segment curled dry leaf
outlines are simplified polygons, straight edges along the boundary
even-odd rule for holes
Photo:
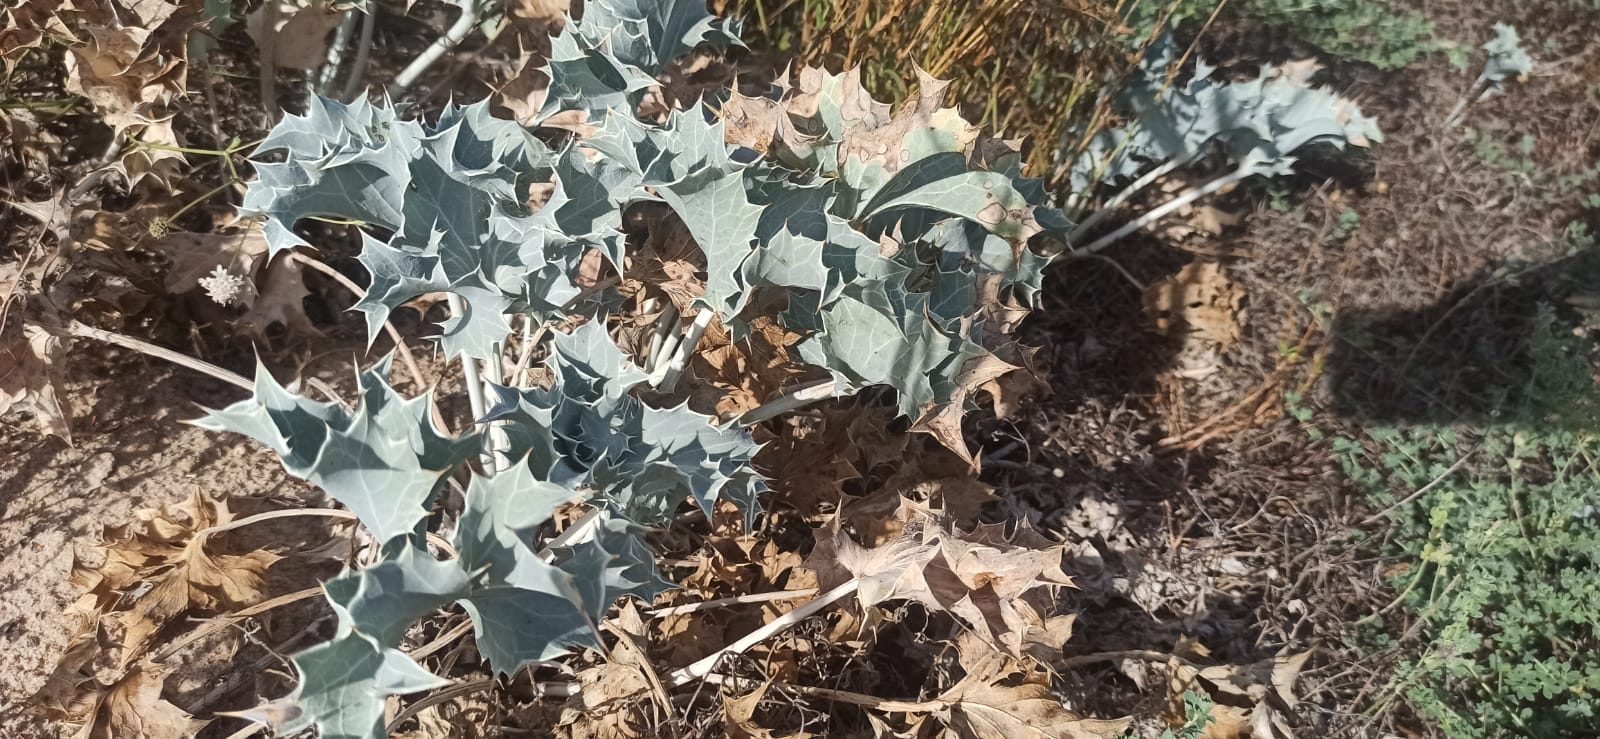
[[[202,723],[188,713],[161,696],[165,679],[172,669],[145,660],[134,666],[108,690],[94,696],[98,703],[89,710],[94,719],[74,734],[74,739],[119,739],[123,737],[139,737],[143,739],[190,739]]]
[[[645,627],[635,604],[628,603],[622,606],[619,617],[607,626],[618,632],[619,640],[607,653],[607,661],[579,672],[577,678],[583,690],[563,707],[559,727],[564,735],[578,739],[629,739],[650,736],[649,706],[654,688],[651,679],[654,668],[639,642]]]
[[[204,23],[198,4],[167,3],[162,0],[138,0],[120,3],[113,0],[68,0],[45,22],[49,30],[76,39],[65,57],[66,90],[86,99],[116,135],[126,133],[139,141],[171,147],[178,143],[172,127],[172,106],[186,92],[188,32]],[[112,168],[126,176],[132,185],[150,177],[166,188],[184,165],[183,155],[168,148],[129,146]]]
[[[14,412],[31,413],[46,432],[70,442],[70,407],[66,403],[57,360],[64,354],[64,342],[41,327],[20,321],[13,321],[10,326],[0,326],[0,418]]]
[[[1040,537],[1021,530],[1009,538],[995,527],[982,527],[966,537],[949,525],[947,514],[906,499],[894,515],[905,522],[901,536],[873,548],[863,547],[843,531],[838,518],[819,533],[816,546],[804,566],[816,573],[819,587],[826,591],[853,578],[859,580],[857,598],[866,607],[892,600],[913,600],[934,611],[949,612],[964,621],[973,632],[1008,654],[1018,656],[1026,653],[1030,639],[1048,635],[1044,615],[1052,611],[1057,589],[1073,585],[1061,568],[1067,547],[1042,542]]]
[[[912,430],[929,433],[943,445],[967,462],[975,471],[978,467],[978,462],[967,446],[961,427],[961,420],[966,414],[968,396],[1004,376],[1022,370],[1022,368],[1004,361],[994,354],[984,354],[969,361],[958,376],[948,403],[926,411],[912,425]]]
[[[878,736],[941,736],[950,739],[1111,739],[1122,736],[1131,719],[1104,720],[1082,717],[1070,711],[1050,691],[1050,673],[1038,660],[1004,654],[976,632],[963,632],[954,642],[963,677],[932,700],[922,703],[930,713],[906,718],[910,731],[897,733],[889,724],[895,717],[879,722]],[[1054,630],[1057,650],[1070,634],[1070,619],[1063,619]]]
[[[742,696],[733,696],[726,690],[721,694],[724,710],[724,734],[729,739],[775,739],[775,735],[769,730],[757,725],[754,721],[755,712],[771,687],[773,681],[769,680],[760,684]]]

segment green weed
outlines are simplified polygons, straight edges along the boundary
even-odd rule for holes
[[[1431,426],[1370,428],[1368,447],[1346,439],[1334,445],[1351,480],[1368,489],[1377,507],[1393,506],[1389,539],[1402,564],[1392,584],[1400,594],[1394,602],[1423,623],[1425,640],[1396,673],[1372,712],[1403,699],[1451,738],[1592,736],[1600,706],[1600,401],[1587,354],[1594,348],[1546,309],[1539,312],[1529,346],[1530,378],[1520,403],[1501,426],[1469,428]],[[1394,506],[1397,496],[1425,490],[1414,502]],[[1373,642],[1404,643],[1384,633]]]
[[[1465,68],[1470,56],[1470,50],[1438,36],[1433,24],[1418,14],[1397,10],[1392,3],[1381,0],[1344,0],[1340,2],[1317,2],[1310,0],[1243,0],[1232,4],[1234,9],[1246,16],[1277,27],[1331,54],[1370,63],[1385,70],[1402,67],[1424,55],[1435,52],[1446,53],[1454,65]],[[1168,7],[1167,3],[1136,3],[1124,20],[1140,36],[1154,27]],[[1216,4],[1207,0],[1180,0],[1168,21],[1174,28],[1191,21],[1202,22],[1209,16]]]

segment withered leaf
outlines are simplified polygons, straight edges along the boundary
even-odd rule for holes
[[[263,271],[257,282],[256,297],[249,310],[235,322],[239,329],[265,343],[267,330],[273,325],[282,324],[291,335],[321,336],[321,332],[317,330],[305,312],[304,300],[310,293],[304,282],[303,268],[296,262],[285,258],[274,259]]]
[[[267,252],[267,244],[260,225],[253,225],[240,233],[209,233],[171,232],[153,241],[152,248],[168,257],[172,263],[165,280],[165,287],[170,293],[179,294],[198,289],[200,280],[220,266],[235,274],[253,276]],[[253,304],[255,297],[254,280],[248,280],[246,291],[237,298],[237,302],[246,306]]]
[[[854,578],[859,580],[857,599],[866,607],[890,600],[911,600],[937,611],[947,611],[961,618],[975,632],[1010,655],[1023,655],[1028,637],[1038,632],[1055,588],[1070,587],[1073,581],[1060,570],[1066,547],[1057,545],[1034,548],[992,536],[986,544],[963,537],[941,512],[907,502],[894,514],[906,521],[900,537],[873,548],[862,547],[842,530],[837,519],[818,533],[817,544],[804,566],[816,572],[820,588],[829,589]]]
[[[1144,310],[1158,331],[1167,334],[1181,333],[1196,339],[1214,343],[1226,348],[1239,340],[1238,315],[1244,299],[1244,292],[1226,277],[1220,264],[1213,262],[1194,262],[1172,277],[1149,286],[1143,296]]]
[[[1087,719],[1071,712],[1050,693],[1048,673],[1026,658],[1018,660],[999,651],[980,634],[969,632],[959,636],[955,643],[965,677],[937,698],[944,706],[937,713],[948,729],[944,736],[965,739],[1000,737],[1007,739],[1110,739],[1121,736],[1130,723],[1129,719],[1109,720]]]
[[[41,327],[20,321],[13,321],[9,327],[0,327],[0,418],[12,412],[30,412],[46,432],[70,442],[70,408],[67,404],[57,363],[64,352],[64,341]]]
[[[270,13],[265,5],[250,14],[246,19],[246,29],[258,48],[262,48],[270,40],[273,45],[271,56],[272,63],[279,68],[305,70],[320,67],[327,57],[330,32],[340,24],[348,9],[338,9],[325,0],[310,0],[306,2],[291,0],[270,0],[276,3],[275,13]],[[268,15],[273,19],[273,27],[268,29]]]

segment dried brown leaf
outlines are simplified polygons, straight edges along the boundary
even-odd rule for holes
[[[971,685],[958,685],[953,694],[941,698],[951,702],[941,717],[949,727],[946,736],[964,739],[1113,739],[1122,736],[1132,719],[1107,720],[1083,718],[1067,710],[1045,685],[1030,683],[1015,686],[984,682]]]
[[[1109,721],[1083,718],[1069,711],[1050,693],[1048,672],[1026,658],[1016,659],[997,649],[978,633],[968,631],[955,640],[959,659],[965,676],[937,699],[943,706],[936,714],[946,727],[945,736],[966,739],[1108,739],[1121,736],[1131,722],[1127,719]]]
[[[121,739],[127,737],[139,737],[143,739],[187,739],[194,736],[199,724],[190,714],[161,697],[165,677],[170,668],[160,668],[146,661],[133,667],[105,694],[94,712],[94,720],[76,734],[74,739]]]
[[[994,354],[987,353],[969,360],[955,380],[955,384],[947,404],[925,411],[912,425],[911,430],[930,434],[944,446],[968,463],[975,471],[978,467],[978,462],[967,447],[961,427],[961,422],[966,413],[966,403],[968,396],[1001,377],[1022,368],[1004,361]]]
[[[255,301],[255,286],[253,278],[267,252],[267,244],[259,224],[252,224],[248,229],[237,233],[209,233],[171,232],[152,241],[152,249],[168,257],[173,262],[165,277],[165,288],[175,295],[200,288],[199,281],[218,267],[247,278],[245,292],[236,300],[240,305],[249,306]]]
[[[1285,653],[1247,665],[1219,665],[1197,668],[1188,663],[1175,660],[1168,666],[1172,673],[1169,680],[1168,705],[1169,720],[1181,716],[1182,692],[1194,687],[1197,680],[1205,684],[1219,705],[1212,712],[1217,719],[1204,736],[1216,739],[1243,737],[1254,739],[1292,739],[1293,735],[1287,717],[1299,701],[1293,692],[1300,673],[1312,652]]]
[[[774,739],[774,734],[769,730],[755,724],[753,720],[755,712],[771,686],[772,680],[767,680],[743,696],[733,697],[726,690],[721,694],[724,710],[724,735],[730,739]]]
[[[64,341],[39,326],[14,320],[9,327],[0,327],[0,418],[12,412],[30,413],[45,432],[59,437],[71,444],[70,425],[71,414],[63,387],[57,362],[65,352]]]
[[[269,13],[266,4],[246,17],[246,30],[259,48],[264,47],[269,36],[273,45],[271,60],[277,68],[304,70],[317,68],[327,59],[330,32],[340,24],[348,9],[338,9],[326,0],[269,0],[278,3],[274,13]],[[267,28],[269,14],[273,21],[273,28]]]
[[[282,324],[291,335],[321,336],[321,332],[316,329],[305,312],[304,299],[311,294],[305,284],[302,267],[295,261],[281,258],[275,260],[263,270],[257,282],[257,296],[247,312],[235,321],[235,325],[242,331],[265,343],[267,330],[274,324]]]
[[[965,537],[951,527],[941,512],[910,503],[900,506],[895,515],[905,520],[902,536],[876,547],[863,547],[843,531],[838,518],[818,533],[817,544],[803,566],[816,572],[820,588],[829,589],[853,578],[859,580],[857,598],[865,607],[891,600],[913,600],[933,610],[949,612],[961,618],[979,636],[1015,657],[1023,654],[1031,635],[1050,635],[1042,616],[1056,589],[1073,585],[1060,567],[1067,550],[1062,544],[1031,548],[1014,539],[996,538],[988,531],[989,543]]]
[[[182,509],[143,512],[140,526],[107,528],[102,537],[106,554],[104,563],[94,569],[75,562],[71,582],[87,591],[71,609],[81,623],[65,654],[32,702],[52,717],[82,728],[79,737],[192,736],[188,716],[159,698],[166,668],[153,665],[147,656],[158,635],[191,612],[233,610],[261,600],[262,573],[280,558],[261,549],[243,554],[218,553],[209,530],[234,519],[226,505],[196,492]]]
[[[1226,348],[1238,341],[1240,333],[1238,318],[1244,298],[1243,290],[1228,279],[1216,262],[1194,262],[1172,277],[1149,286],[1143,296],[1144,310],[1159,332],[1170,334],[1180,334]]]

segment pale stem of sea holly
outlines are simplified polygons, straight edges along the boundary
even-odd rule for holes
[[[445,54],[460,44],[477,24],[487,0],[468,0],[461,6],[461,13],[454,24],[396,77],[390,87],[391,94],[398,99],[422,74]]]
[[[494,460],[495,469],[509,469],[512,463],[508,453],[511,445],[510,438],[505,429],[507,420],[489,422],[486,429],[487,435],[486,451]],[[497,385],[505,386],[504,357],[504,346],[496,342],[491,351],[493,359],[487,362],[488,380]]]
[[[852,579],[783,615],[735,642],[688,666],[671,673],[665,681],[670,687],[676,687],[711,674],[724,657],[731,654],[739,654],[821,611],[837,601],[857,591],[860,584],[859,578]]]
[[[345,15],[341,20],[323,63],[318,69],[314,86],[314,93],[326,97],[330,95],[330,89],[334,83],[346,49],[354,32],[358,14],[353,8],[345,10]]]
[[[663,352],[668,350],[667,341],[679,319],[678,311],[675,305],[669,302],[663,309],[656,322],[648,354],[645,360],[647,368],[652,371],[663,362]],[[661,304],[659,299],[651,298],[642,308],[643,312],[647,314]]]
[[[740,425],[751,426],[793,411],[798,410],[811,404],[834,397],[836,390],[836,382],[830,378],[792,387],[783,394],[740,416],[737,420]]]
[[[712,310],[702,308],[696,316],[685,337],[675,347],[670,361],[662,368],[657,369],[661,373],[658,382],[651,383],[661,392],[670,393],[674,391],[677,383],[685,369],[689,360],[714,317]]]
[[[74,336],[91,339],[120,346],[175,364],[203,373],[251,392],[255,389],[251,381],[235,373],[204,361],[131,337],[91,327],[77,321],[71,321],[67,326],[67,333]]]
[[[477,424],[486,413],[483,382],[480,373],[480,367],[477,360],[469,355],[463,354],[460,358],[464,371],[464,380],[468,395],[473,424]],[[465,303],[457,293],[447,293],[447,304],[452,315],[458,320],[464,320],[466,315]],[[495,471],[494,456],[486,452],[481,458],[485,474],[492,476]]]
[[[1263,171],[1258,165],[1246,164],[1227,174],[1217,178],[1198,188],[1190,189],[1180,196],[1152,210],[1112,232],[1083,247],[1073,250],[1069,253],[1092,253],[1100,250],[1179,209],[1198,200]]]
[[[1486,74],[1480,74],[1466,93],[1458,99],[1457,103],[1444,120],[1444,128],[1453,128],[1459,125],[1461,117],[1469,106],[1473,104],[1486,93],[1491,82]]]
[[[1142,176],[1120,191],[1086,219],[1073,228],[1066,238],[1069,244],[1075,242],[1078,238],[1115,212],[1116,208],[1133,196],[1164,176],[1194,160],[1194,155],[1172,159]]]
[[[763,592],[717,599],[675,606],[658,608],[646,611],[645,614],[654,619],[721,608],[730,606],[807,598],[818,593],[816,587],[797,590]]]
[[[354,99],[359,91],[367,68],[374,37],[374,30],[377,23],[377,7],[369,2],[367,9],[363,12],[364,16],[361,35],[355,59],[340,96],[342,100],[348,102]]]

